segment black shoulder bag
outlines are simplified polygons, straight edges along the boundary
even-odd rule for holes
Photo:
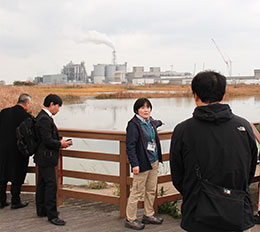
[[[243,221],[247,220],[248,215],[245,215],[245,212],[250,212],[252,208],[248,188],[246,191],[233,189],[228,188],[216,185],[212,183],[206,179],[202,178],[199,164],[196,168],[196,173],[200,191],[199,190],[198,197],[197,206],[195,212],[195,220],[202,223],[224,231],[239,231],[248,229],[248,224]],[[253,216],[253,211],[251,216]]]

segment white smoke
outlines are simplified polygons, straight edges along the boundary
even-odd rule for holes
[[[80,43],[87,43],[102,44],[106,45],[114,50],[115,50],[115,48],[112,41],[110,40],[106,34],[97,32],[98,31],[91,30],[93,31],[88,31],[86,37],[77,41]]]

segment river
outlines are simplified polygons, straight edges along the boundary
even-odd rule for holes
[[[66,104],[61,107],[59,112],[54,118],[56,125],[60,128],[69,128],[97,130],[114,130],[125,131],[128,122],[133,116],[133,105],[136,99],[109,99],[105,100],[87,99],[77,104]],[[153,107],[152,114],[153,118],[161,120],[166,124],[158,129],[162,130],[171,130],[180,122],[192,116],[193,111],[195,107],[195,103],[193,98],[150,98]],[[119,169],[118,163],[101,161],[77,159],[77,160],[65,157],[64,160],[64,168],[73,170],[93,172],[118,175]],[[232,99],[223,103],[228,103],[231,107],[233,113],[245,118],[251,122],[255,122],[260,121],[260,98],[254,97],[248,97],[246,98],[238,98]],[[99,152],[115,153],[119,155],[119,144],[118,142],[87,139],[73,139],[73,146],[69,149],[76,149]],[[64,183],[81,184],[86,184],[87,181],[83,180],[76,180],[72,178],[65,178]],[[167,161],[163,166],[160,167],[160,173],[163,174],[169,173],[169,165]],[[163,153],[167,153],[169,150],[169,141],[162,141],[162,147]],[[26,183],[34,183],[34,179],[31,173],[26,178]],[[29,163],[33,163],[31,159]]]
[[[133,111],[133,105],[136,99],[111,99],[105,100],[87,99],[81,103],[75,104],[63,105],[59,113],[55,117],[55,121],[58,127],[67,128],[89,129],[100,130],[125,130],[127,123],[134,114]],[[193,98],[154,98],[150,100],[153,106],[152,115],[155,119],[160,119],[166,123],[161,129],[166,130],[172,129],[178,123],[192,116],[195,105]],[[260,120],[260,98],[252,97],[246,98],[236,98],[226,102],[231,106],[233,113],[245,118],[251,122]]]

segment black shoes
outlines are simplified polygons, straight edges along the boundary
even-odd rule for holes
[[[154,216],[145,216],[144,214],[142,221],[142,223],[147,224],[162,224],[163,220],[162,218]]]
[[[10,205],[10,202],[1,202],[0,205],[0,209],[6,208],[5,207]]]
[[[20,202],[16,204],[11,204],[11,209],[17,209],[26,207],[26,206],[30,203],[26,201],[24,202]]]
[[[11,209],[15,209],[22,208],[26,207],[29,203],[30,202],[20,202],[16,204],[11,204]],[[0,203],[0,208],[3,209],[5,207],[10,205],[10,202],[3,202],[5,203]]]
[[[258,213],[254,216],[254,220],[255,224],[260,224],[260,211],[258,211]]]
[[[65,221],[57,217],[58,218],[49,219],[50,222],[55,225],[59,226],[63,226],[67,223]]]
[[[126,228],[130,228],[136,230],[140,230],[144,229],[145,225],[142,223],[136,220],[130,221],[129,222],[126,218],[125,222],[125,226]]]

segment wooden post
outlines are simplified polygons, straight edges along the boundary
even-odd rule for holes
[[[129,187],[127,184],[127,177],[130,176],[129,165],[127,162],[126,146],[126,142],[124,141],[120,141],[120,217],[124,218],[125,216],[126,218],[126,212],[127,200],[129,196]]]
[[[61,168],[64,168],[61,165],[61,161],[62,157],[61,155],[61,151],[58,152],[60,152],[59,156],[60,156],[58,164],[55,169],[56,170],[56,174],[57,190],[57,195],[56,193],[57,199],[57,206],[59,206],[63,204],[63,198],[61,194],[60,195],[60,190],[62,186],[61,183]]]
[[[38,166],[36,163],[35,168],[35,185],[37,189],[38,181]]]

